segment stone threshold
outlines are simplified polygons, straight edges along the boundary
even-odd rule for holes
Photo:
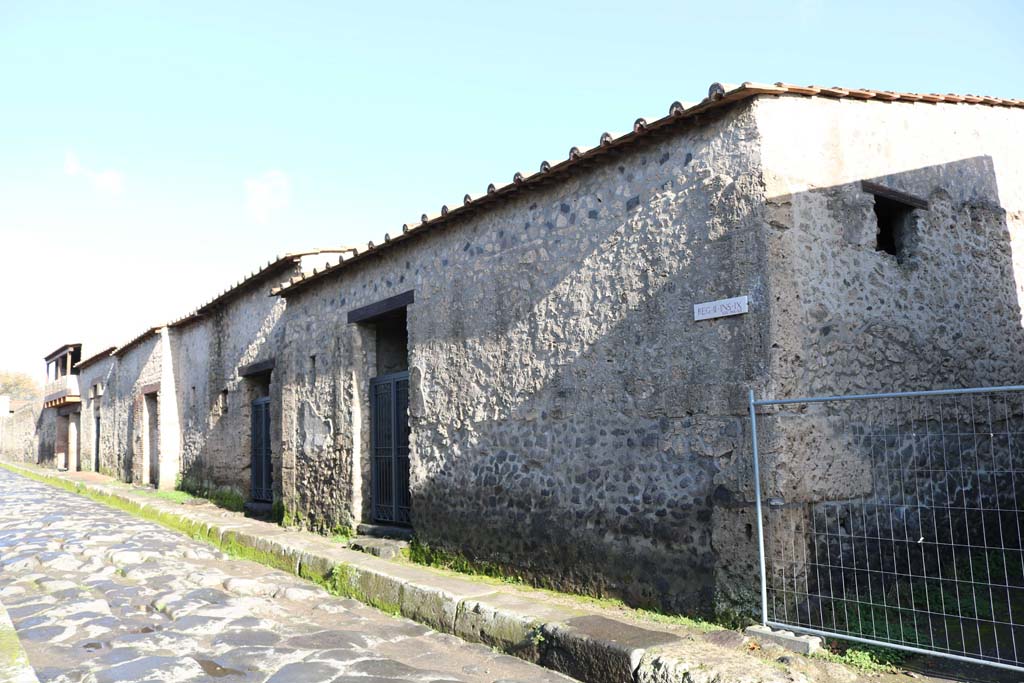
[[[354,598],[389,613],[399,615],[471,642],[482,643],[585,682],[600,683],[708,683],[723,681],[739,683],[781,683],[793,681],[850,681],[852,672],[845,667],[801,657],[776,659],[777,652],[750,646],[748,639],[738,632],[686,633],[668,626],[661,630],[584,604],[568,606],[545,592],[521,587],[509,587],[404,562],[393,561],[348,548],[315,533],[285,529],[274,523],[256,520],[209,505],[182,505],[150,496],[93,473],[63,473],[23,464],[0,463],[7,470],[86,496],[212,544],[235,557],[257,561],[316,582],[334,594]]]

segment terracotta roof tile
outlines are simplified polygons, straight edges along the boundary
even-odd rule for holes
[[[875,100],[886,102],[969,104],[1024,108],[1024,100],[949,94],[924,94],[841,87],[804,86],[780,82],[773,84],[746,82],[736,86],[718,83],[710,84],[707,98],[697,103],[672,102],[665,117],[643,117],[635,120],[631,131],[625,134],[603,133],[596,147],[571,147],[566,159],[555,162],[544,160],[536,173],[516,172],[511,183],[487,185],[486,193],[477,197],[465,193],[461,206],[447,205],[436,215],[423,215],[418,223],[404,223],[401,235],[386,236],[383,244],[368,243],[366,251],[353,250],[349,256],[324,269],[296,276],[288,284],[275,288],[271,293],[286,295],[359,259],[371,252],[413,236],[475,208],[487,206],[518,193],[524,188],[544,179],[569,171],[583,160],[604,155],[609,151],[633,142],[680,119],[688,118],[728,104],[762,95],[784,95],[838,99]]]

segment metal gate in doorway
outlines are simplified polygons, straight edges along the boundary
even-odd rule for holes
[[[763,625],[1024,671],[1024,389],[1024,385],[986,388],[760,400],[749,394],[761,580],[761,603]]]
[[[270,400],[268,396],[252,401],[252,423],[251,448],[252,452],[251,473],[251,494],[253,502],[272,502],[272,468],[270,426]]]
[[[409,430],[407,413],[409,380],[407,371],[376,377],[370,381],[372,447],[372,470],[371,474],[373,518],[375,522],[405,525],[410,524],[409,459]]]

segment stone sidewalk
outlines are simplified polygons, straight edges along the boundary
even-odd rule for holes
[[[228,555],[205,543],[113,507],[0,469],[0,597],[40,683],[572,683],[570,678],[528,662],[388,614],[351,599],[337,597],[292,574]],[[0,683],[11,679],[0,670]]]
[[[796,656],[776,648],[754,646],[738,632],[725,631],[704,632],[695,628],[642,621],[624,612],[547,592],[466,577],[405,562],[385,560],[346,547],[321,536],[251,519],[207,504],[187,505],[171,502],[93,473],[60,473],[35,467],[2,463],[7,469],[87,496],[208,542],[233,555],[260,562],[313,581],[337,595],[353,598],[389,613],[401,615],[442,632],[484,644],[583,681],[599,683],[665,683],[676,682],[789,683],[805,681],[861,681],[863,674],[823,660]],[[897,676],[872,674],[873,681],[900,680]]]

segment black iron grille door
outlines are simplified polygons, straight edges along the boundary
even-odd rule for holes
[[[372,428],[372,470],[373,516],[375,522],[410,525],[409,460],[409,430],[407,414],[408,398],[408,372],[400,372],[372,379],[370,384]]]
[[[252,401],[252,464],[251,468],[252,500],[259,502],[272,502],[272,471],[270,429],[270,399],[266,397]]]

